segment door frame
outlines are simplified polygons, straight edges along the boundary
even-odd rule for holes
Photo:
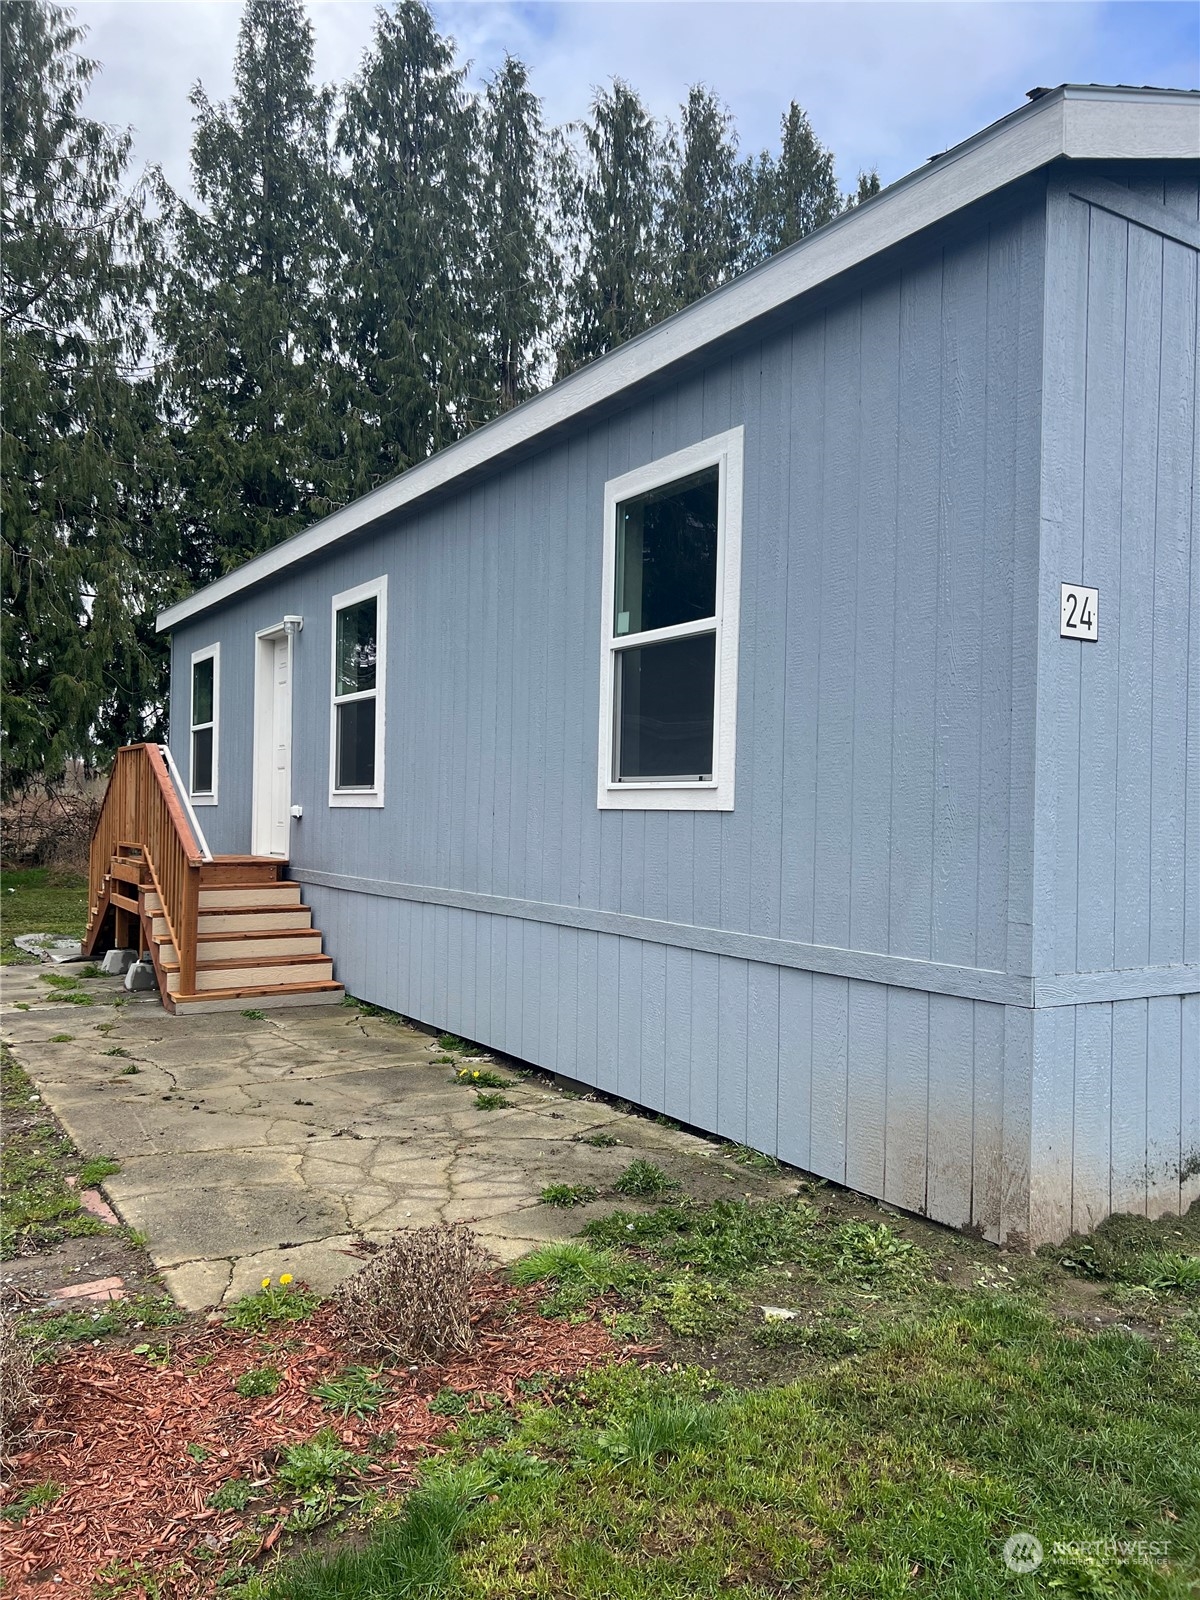
[[[270,799],[272,762],[272,723],[274,700],[274,657],[276,644],[282,638],[287,640],[288,685],[287,706],[288,781],[287,830],[284,853],[275,859],[287,859],[290,855],[292,769],[294,720],[292,716],[295,624],[283,620],[255,633],[253,742],[252,755],[251,837],[251,854],[270,856],[270,819],[261,817],[261,808]]]

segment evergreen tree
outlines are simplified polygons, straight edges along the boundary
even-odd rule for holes
[[[877,170],[873,168],[869,171],[859,171],[857,185],[855,193],[846,197],[846,210],[856,206],[873,197],[881,191],[881,184]]]
[[[472,292],[478,276],[475,213],[478,203],[477,116],[463,89],[464,72],[455,66],[452,45],[438,34],[428,8],[417,0],[401,0],[390,10],[377,10],[374,37],[359,74],[348,87],[337,145],[345,160],[346,237],[341,317],[338,324],[355,491],[364,490],[417,462],[464,432],[474,418],[483,351]],[[521,308],[504,330],[520,341]]]
[[[729,279],[736,272],[741,251],[744,195],[740,180],[736,138],[730,113],[704,86],[693,86],[682,109],[681,128],[670,144],[672,163],[667,175],[664,214],[664,252],[669,278],[669,295],[672,308],[685,306]]]
[[[832,153],[820,144],[804,111],[793,100],[781,122],[781,148],[777,161],[764,154],[753,173],[756,244],[766,254],[772,254],[799,240],[836,216],[843,208],[842,198],[837,186]]]
[[[480,246],[478,299],[486,357],[480,412],[507,410],[537,390],[545,337],[556,313],[557,261],[552,246],[545,194],[551,157],[542,123],[540,103],[528,88],[527,70],[521,62],[507,56],[503,68],[488,82],[482,107],[482,150],[481,199],[478,223]]]
[[[654,323],[671,304],[663,261],[661,231],[665,182],[664,151],[655,122],[634,90],[617,78],[609,89],[596,93],[590,119],[582,128],[585,158],[577,192],[578,229],[575,246],[576,269],[567,293],[568,330],[559,363],[560,374],[610,350]]]
[[[131,138],[84,116],[80,108],[97,65],[76,52],[84,34],[58,6],[9,0],[0,9],[3,69],[3,467],[0,479],[5,788],[10,791],[38,775],[54,781],[69,756],[96,762],[116,738],[156,733],[162,701],[154,667],[139,647],[136,619],[156,602],[154,500],[163,475],[150,390],[136,367],[146,345],[140,307],[147,293],[154,240],[140,183],[127,188]]]
[[[312,29],[301,0],[247,0],[240,27],[231,101],[213,104],[198,84],[191,94],[195,124],[191,165],[198,206],[167,197],[175,253],[158,329],[165,360],[165,392],[180,454],[183,495],[181,551],[190,579],[202,582],[282,539],[346,497],[345,440],[337,433],[328,395],[330,354],[328,287],[335,236],[329,127],[332,95],[314,85]]]

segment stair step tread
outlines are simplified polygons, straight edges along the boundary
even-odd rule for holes
[[[293,954],[283,954],[252,957],[235,957],[204,961],[197,961],[197,968],[209,971],[227,969],[238,969],[262,966],[298,965],[332,961],[332,957],[324,953],[311,953]],[[162,965],[165,971],[179,971],[179,960],[175,959],[163,959]]]
[[[173,994],[169,997],[177,1006],[181,1004],[185,1006],[191,1001],[205,1002],[219,999],[236,998],[266,997],[283,994],[328,992],[343,989],[343,984],[334,980],[263,986],[243,986],[226,989],[216,989],[201,991],[189,995]]]
[[[303,901],[297,901],[287,906],[200,906],[200,916],[205,917],[261,917],[268,914],[273,917],[298,910],[310,910]],[[161,911],[153,915],[162,915]]]
[[[228,941],[251,941],[263,939],[286,939],[323,937],[320,930],[314,927],[307,928],[285,928],[251,929],[242,931],[210,932],[201,932],[197,934],[197,943]]]
[[[299,886],[293,879],[252,879],[250,880],[224,880],[208,884],[200,883],[201,889],[211,893],[219,891],[239,891],[252,890],[264,893],[269,896],[283,889],[294,890]]]

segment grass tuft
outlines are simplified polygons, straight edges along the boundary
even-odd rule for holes
[[[716,1440],[720,1432],[721,1416],[717,1408],[694,1400],[665,1395],[652,1398],[613,1428],[602,1432],[598,1438],[601,1453],[616,1464],[632,1463],[644,1467],[652,1466],[658,1459],[678,1456],[710,1444]]]
[[[254,1600],[372,1600],[435,1597],[445,1594],[454,1576],[454,1548],[481,1503],[495,1488],[495,1479],[483,1467],[463,1468],[456,1471],[445,1468],[428,1474],[425,1482],[408,1496],[400,1519],[380,1523],[364,1547],[343,1544],[329,1556],[309,1555],[285,1566],[277,1577],[258,1590]]]
[[[584,1184],[576,1185],[560,1183],[546,1186],[541,1190],[540,1199],[543,1204],[561,1208],[569,1208],[590,1203],[599,1197],[600,1191],[593,1186]]]
[[[583,1310],[591,1301],[608,1292],[626,1287],[635,1280],[636,1272],[632,1265],[612,1250],[593,1250],[588,1245],[574,1241],[561,1241],[541,1246],[512,1265],[509,1270],[510,1280],[519,1287],[545,1283],[552,1291],[541,1307],[545,1314],[568,1316]]]
[[[63,1492],[63,1485],[50,1479],[32,1486],[0,1510],[0,1517],[9,1522],[19,1522],[31,1511],[53,1504]]]
[[[352,1366],[345,1369],[338,1377],[314,1386],[312,1392],[328,1409],[340,1412],[343,1417],[355,1416],[361,1419],[376,1413],[389,1392],[387,1386],[381,1379],[380,1373],[361,1366]]]
[[[680,1189],[680,1185],[669,1177],[658,1165],[639,1157],[633,1161],[616,1180],[613,1186],[616,1192],[630,1198],[659,1200]]]

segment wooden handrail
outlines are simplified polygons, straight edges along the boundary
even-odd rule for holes
[[[105,880],[118,845],[135,843],[145,856],[180,963],[180,993],[194,993],[200,868],[206,856],[176,791],[161,750],[155,743],[123,747],[117,752],[105,797],[92,837],[89,858],[89,920],[99,912]]]

